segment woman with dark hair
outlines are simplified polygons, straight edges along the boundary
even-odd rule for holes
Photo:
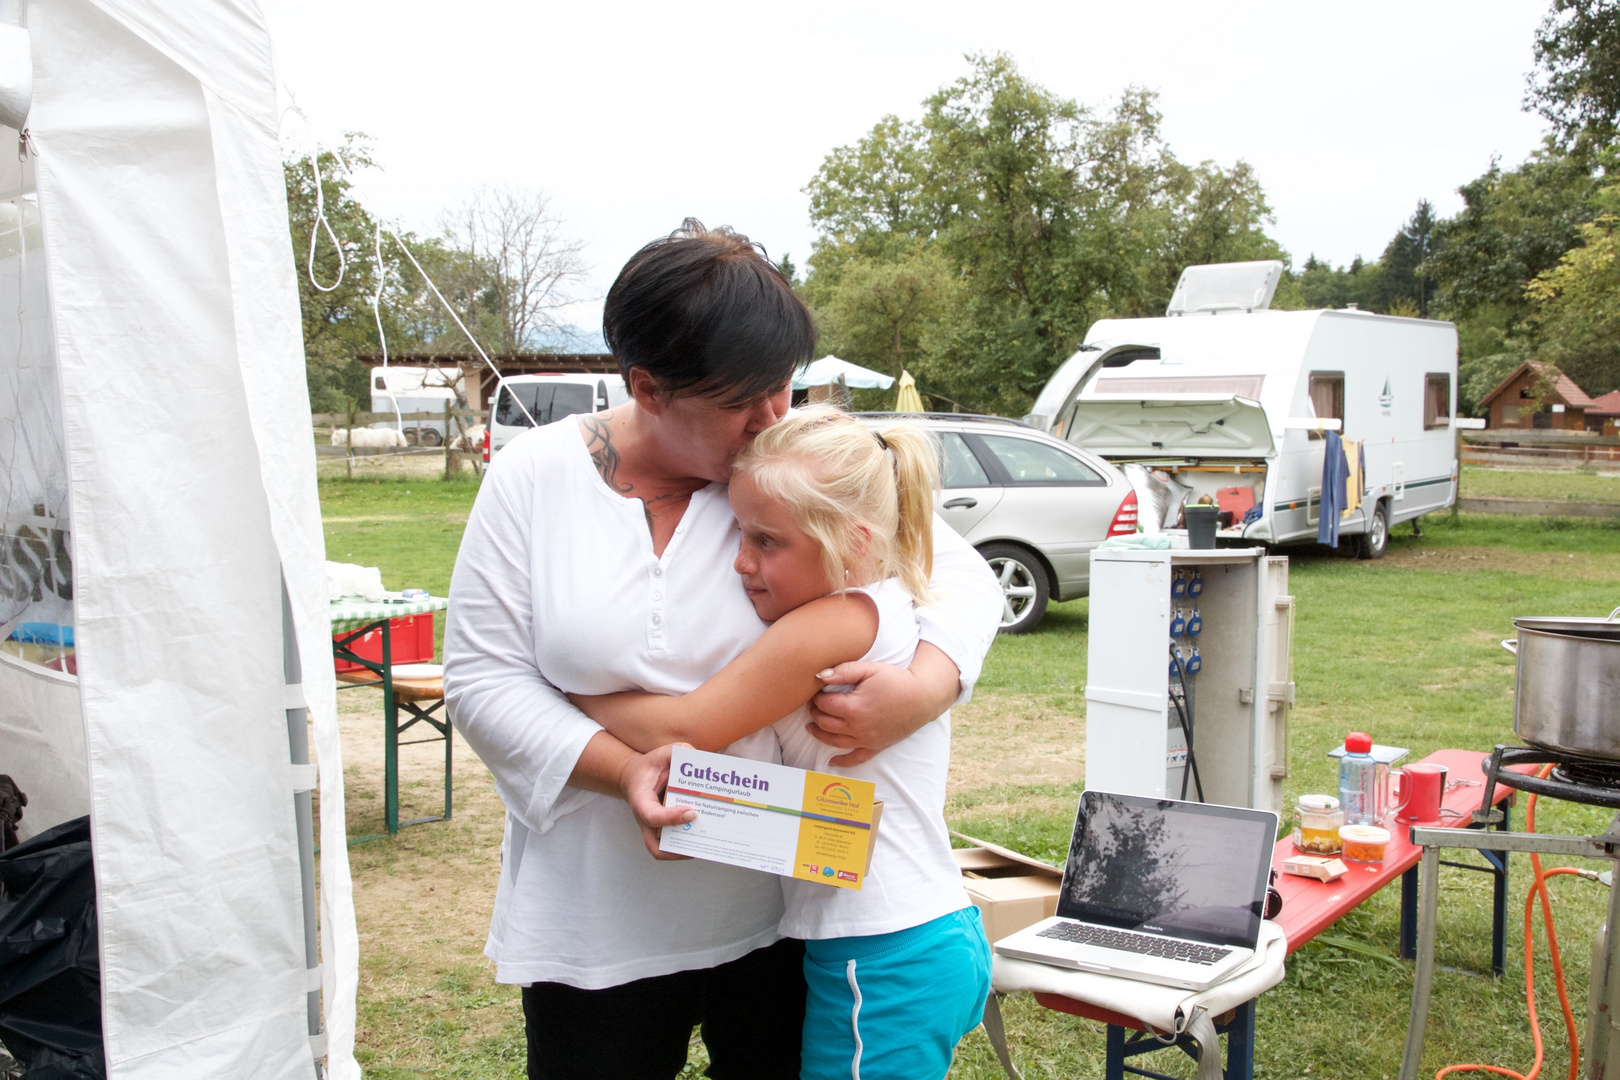
[[[668,1080],[683,1069],[692,1027],[701,1024],[714,1078],[752,1080],[797,1078],[805,992],[802,942],[778,937],[783,895],[776,877],[707,862],[656,862],[656,829],[681,817],[663,809],[640,757],[572,706],[564,695],[639,690],[688,693],[744,651],[765,629],[732,568],[739,540],[725,490],[735,456],[786,412],[792,372],[811,359],[816,339],[810,313],[748,238],[688,221],[681,230],[640,250],[623,268],[604,304],[604,334],[620,364],[634,402],[618,409],[532,430],[510,443],[492,463],[467,526],[454,575],[445,644],[445,692],[456,725],[491,770],[508,811],[502,870],[486,954],[497,962],[497,981],[522,985],[531,1080]],[[942,523],[938,526],[932,587],[942,599],[920,615],[923,639],[909,668],[867,663],[840,664],[834,682],[859,684],[851,694],[818,697],[813,734],[860,762],[933,720],[969,691],[1000,620],[1001,593],[981,558]],[[733,755],[780,761],[775,735],[768,728],[726,748]]]

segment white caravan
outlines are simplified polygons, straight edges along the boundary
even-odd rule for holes
[[[1220,537],[1280,544],[1317,539],[1326,430],[1361,443],[1365,463],[1360,505],[1341,516],[1340,535],[1358,536],[1363,557],[1381,557],[1390,525],[1451,506],[1456,499],[1457,330],[1448,322],[1385,316],[1356,310],[1266,311],[1282,269],[1277,261],[1187,267],[1164,318],[1103,319],[1092,326],[1081,349],[1055,372],[1026,420],[1123,466],[1138,490],[1144,529],[1176,527],[1182,506],[1210,495],[1223,509]]]
[[[445,425],[442,415],[446,407],[457,405],[462,376],[460,369],[398,366],[377,366],[370,369],[371,411],[379,414],[401,416],[416,413],[434,413],[442,418],[434,420],[378,421],[371,426],[391,428],[401,425],[408,443],[412,445],[440,446],[445,436]]]

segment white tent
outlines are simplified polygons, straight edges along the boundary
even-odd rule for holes
[[[24,161],[18,162],[15,114],[0,157],[0,528],[0,640],[25,624],[72,628],[74,674],[41,666],[52,650],[35,645],[0,652],[0,764],[29,796],[25,836],[87,812],[91,815],[99,918],[104,1041],[110,1078],[310,1078],[322,1053],[337,1080],[360,1076],[352,1055],[356,955],[313,443],[280,157],[269,38],[254,0],[57,0],[0,5],[26,27],[33,82]],[[314,768],[299,764],[308,708],[321,769],[321,962],[315,966],[311,835],[299,826]],[[0,96],[20,78],[0,47]]]
[[[795,375],[792,384],[793,390],[803,390],[815,386],[824,386],[838,383],[842,377],[844,385],[850,388],[869,388],[886,389],[893,385],[894,378],[843,360],[833,355],[828,355],[809,364]]]

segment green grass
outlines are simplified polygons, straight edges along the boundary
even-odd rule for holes
[[[1465,498],[1502,498],[1568,501],[1598,503],[1620,503],[1620,475],[1601,475],[1590,472],[1539,472],[1499,470],[1465,465],[1461,470],[1460,491]]]
[[[1419,539],[1399,525],[1383,562],[1359,562],[1313,548],[1290,549],[1290,587],[1298,601],[1295,649],[1296,704],[1285,798],[1334,788],[1337,776],[1325,754],[1348,730],[1369,730],[1382,742],[1409,746],[1415,759],[1443,746],[1486,750],[1512,738],[1513,661],[1499,646],[1516,614],[1604,614],[1620,600],[1620,526],[1608,521],[1464,515],[1428,518]],[[1260,999],[1255,1075],[1265,1078],[1394,1077],[1399,1065],[1411,987],[1410,965],[1392,963],[1398,940],[1398,889],[1390,887],[1333,927],[1332,940],[1311,943],[1290,958],[1287,980]],[[1515,856],[1510,882],[1508,975],[1501,981],[1479,976],[1489,965],[1490,888],[1485,875],[1443,870],[1438,960],[1448,969],[1437,974],[1423,1073],[1453,1061],[1480,1061],[1525,1070],[1533,1057],[1522,998],[1522,920],[1529,865]],[[406,987],[360,1003],[369,1029],[394,1032],[402,1046],[366,1047],[368,1077],[520,1077],[522,1032],[515,992],[492,985],[486,964],[449,951],[437,987],[425,996]],[[330,558],[382,567],[386,585],[446,589],[462,525],[477,487],[470,482],[329,480],[321,483]],[[1089,604],[1081,600],[1053,606],[1037,633],[997,640],[978,685],[981,695],[1027,696],[1059,712],[1082,713]],[[1064,854],[1079,786],[1006,784],[956,793],[946,811],[952,827],[1057,862]],[[1018,996],[1004,1004],[1016,1061],[1029,1080],[1102,1074],[1103,1037],[1087,1025]],[[1583,1017],[1589,943],[1607,902],[1604,889],[1565,877],[1551,884],[1577,1016]],[[432,850],[434,828],[412,836],[421,853],[378,844],[355,848],[356,875],[400,873],[403,859],[452,860],[495,837],[443,838],[455,849]],[[1544,947],[1538,947],[1539,1002],[1549,1050],[1544,1076],[1563,1074],[1563,1041]],[[1607,821],[1604,812],[1548,801],[1537,824],[1544,831],[1595,833]],[[963,1041],[952,1078],[988,1080],[1002,1075],[984,1036],[976,1032]],[[1190,1077],[1191,1064],[1168,1050],[1154,1055],[1149,1067]],[[367,954],[368,970],[385,974],[398,959],[384,952]],[[396,1060],[429,1060],[431,1068],[380,1067]],[[685,1076],[697,1076],[704,1062],[697,1044]],[[1620,482],[1558,473],[1557,479],[1616,485]],[[1463,490],[1480,479],[1470,470]]]

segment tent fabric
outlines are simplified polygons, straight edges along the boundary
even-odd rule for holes
[[[833,355],[829,355],[811,363],[795,375],[792,384],[793,390],[803,390],[811,387],[835,384],[842,375],[846,386],[852,388],[868,388],[887,389],[895,383],[894,378],[843,360]]]
[[[86,815],[90,811],[84,730],[76,677],[0,654],[0,747],[0,771],[10,775],[29,801],[19,824],[19,836],[23,841],[69,820]]]
[[[268,36],[256,8],[226,0],[58,0],[28,7],[35,76],[30,128],[58,361],[72,522],[76,646],[101,935],[104,1042],[112,1080],[185,1076],[312,1077],[300,884],[282,662],[281,581],[289,591],[321,769],[323,961],[329,1073],[338,1080],[360,1076],[352,1054],[356,960],[312,436],[275,125]]]

